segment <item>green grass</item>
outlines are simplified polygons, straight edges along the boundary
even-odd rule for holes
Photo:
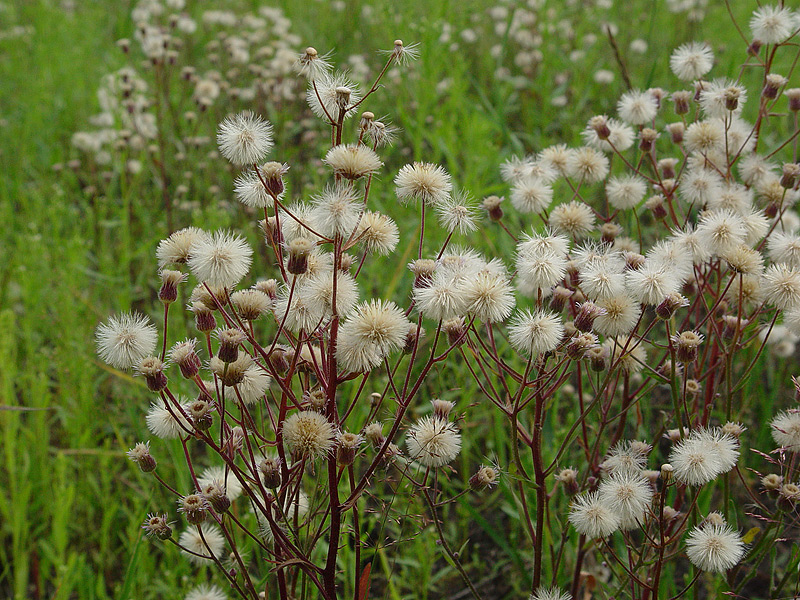
[[[122,452],[146,434],[142,417],[149,398],[141,383],[101,365],[94,356],[93,329],[107,314],[132,307],[149,311],[156,284],[154,250],[165,229],[154,186],[145,181],[91,201],[71,177],[53,172],[51,166],[76,156],[68,141],[98,109],[95,93],[101,76],[125,64],[125,58],[114,46],[115,39],[131,36],[130,2],[79,1],[74,13],[64,12],[56,0],[15,0],[0,11],[0,30],[22,25],[33,29],[21,38],[0,40],[0,371],[0,596],[15,599],[139,599],[180,597],[196,578],[173,550],[142,539],[141,518],[167,498],[125,460]],[[439,41],[442,21],[452,22],[454,32],[470,24],[470,14],[484,15],[486,2],[375,1],[373,21],[357,28],[351,16],[362,4],[351,0],[346,11],[334,11],[327,2],[302,3],[282,1],[303,43],[334,49],[339,60],[354,52],[367,54],[374,68],[380,63],[373,53],[398,38],[422,43],[416,79],[402,85],[390,84],[376,102],[376,114],[387,114],[402,129],[399,147],[389,155],[374,199],[404,226],[415,218],[394,206],[390,178],[399,166],[412,158],[445,163],[459,185],[477,196],[504,192],[497,166],[510,154],[535,151],[553,142],[573,143],[589,115],[611,112],[622,87],[619,75],[613,85],[601,88],[584,72],[574,72],[565,52],[547,56],[527,89],[519,90],[493,79],[494,63],[488,50],[503,37],[453,49]],[[449,508],[447,532],[455,548],[465,544],[470,569],[501,579],[508,570],[525,573],[529,564],[522,531],[496,525],[518,523],[516,491],[506,483],[478,503]],[[638,1],[617,16],[623,50],[635,36],[649,40],[650,51],[644,56],[625,55],[635,86],[646,87],[661,81],[676,83],[668,74],[666,49],[693,38],[714,39],[720,70],[730,71],[729,48],[741,46],[719,5],[704,24],[691,33],[680,33],[661,2]],[[375,598],[438,598],[460,580],[434,544],[431,528],[412,539],[403,559],[384,548],[374,568],[382,577]],[[786,397],[787,365],[775,368],[764,359],[743,393],[756,396],[752,419],[762,423]],[[465,481],[482,456],[507,464],[506,429],[494,418],[476,442],[465,432],[465,449],[458,470]],[[478,396],[463,368],[448,366],[434,373],[423,395]],[[247,225],[227,209],[209,205],[180,214],[181,224]],[[382,283],[374,270],[375,293],[401,298],[408,289],[404,272]],[[617,70],[607,46],[601,41],[595,67]],[[508,241],[487,236],[485,247],[490,254],[510,252]],[[159,446],[165,479],[174,479],[166,449]],[[552,107],[551,98],[567,92],[570,102],[563,110]],[[576,33],[598,32],[595,23],[576,21]],[[392,535],[412,537],[411,528],[389,524]],[[446,94],[436,93],[435,84],[446,76],[451,82]],[[527,583],[520,580],[498,593],[519,592]],[[560,92],[553,87],[557,74],[567,73]],[[740,15],[747,15],[753,3],[736,3]],[[298,180],[295,190],[306,194],[308,181]],[[766,448],[769,436],[762,431],[757,442]],[[555,11],[563,10],[561,1],[547,3]],[[419,511],[417,503],[396,510]],[[168,448],[178,461],[178,446]],[[353,559],[345,553],[341,565]]]

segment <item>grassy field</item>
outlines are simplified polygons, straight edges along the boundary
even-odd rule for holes
[[[197,581],[196,570],[181,562],[176,550],[151,543],[140,528],[142,517],[167,498],[126,460],[123,452],[147,435],[143,415],[149,396],[141,380],[104,366],[95,356],[94,327],[111,313],[135,308],[152,314],[158,284],[154,251],[167,229],[155,176],[120,182],[98,196],[68,168],[53,170],[79,156],[69,141],[99,111],[96,93],[101,77],[131,61],[115,45],[116,40],[133,36],[132,1],[4,0],[0,8],[0,296],[0,597],[12,599],[148,599],[181,597]],[[596,21],[582,17],[582,3],[542,2],[541,21],[568,23],[573,33],[563,38],[557,27],[544,28],[546,54],[526,83],[519,87],[495,77],[499,59],[490,50],[498,44],[513,69],[513,47],[504,31],[472,37],[460,32],[484,28],[490,3],[484,0],[375,2],[344,1],[341,7],[317,0],[304,3],[279,1],[301,43],[335,51],[335,61],[362,54],[373,72],[382,62],[376,51],[391,48],[394,38],[420,43],[421,56],[408,79],[389,83],[370,109],[400,127],[398,144],[383,157],[387,166],[376,186],[375,203],[403,225],[403,209],[395,204],[391,179],[402,164],[417,159],[445,164],[457,183],[476,197],[507,193],[498,165],[512,154],[535,151],[557,142],[576,144],[588,116],[611,111],[625,86],[620,66]],[[735,74],[742,44],[722,4],[713,2],[704,21],[686,26],[660,1],[631,0],[615,8],[591,10],[618,25],[617,42],[625,70],[636,88],[677,83],[667,69],[670,49],[690,39],[710,39],[717,54],[717,72]],[[523,597],[527,581],[503,581],[528,559],[519,552],[525,536],[508,524],[516,523],[514,491],[503,485],[479,502],[453,506],[445,524],[453,540],[473,540],[465,565],[492,583],[490,597]],[[431,527],[417,535],[397,524],[395,534],[412,538],[402,560],[386,549],[378,551],[382,579],[375,598],[443,598],[461,585],[456,573],[442,559]],[[241,216],[230,191],[232,176],[208,169],[192,182],[192,201],[175,209],[175,226],[242,227],[255,242],[251,215]],[[753,396],[751,416],[765,419],[787,401],[787,382],[795,359],[770,358],[762,359],[744,394]],[[475,448],[465,432],[463,481],[486,450],[501,464],[508,463],[503,427],[488,418]],[[450,399],[476,397],[478,390],[458,363],[438,370],[429,382],[430,394],[445,388]],[[300,168],[308,150],[288,142],[281,150],[292,166],[292,185],[298,196],[323,180],[318,170]],[[377,266],[368,280],[383,297],[403,298],[409,287],[404,272],[381,274]],[[488,230],[472,243],[490,255],[510,254],[513,244]],[[298,140],[299,117],[274,109],[268,116],[287,139]],[[582,57],[569,54],[589,32],[599,39]],[[732,3],[742,26],[756,3],[749,1]],[[613,83],[598,83],[592,75],[601,68],[614,73]],[[189,1],[189,11],[197,14],[213,4],[210,0]],[[163,456],[164,477],[187,477],[171,472],[169,457]],[[644,53],[629,50],[636,38],[648,42]],[[769,431],[758,432],[763,448],[769,445]],[[168,447],[178,465],[180,445]],[[262,3],[232,2],[243,10]],[[418,509],[413,503],[395,510],[411,513]]]

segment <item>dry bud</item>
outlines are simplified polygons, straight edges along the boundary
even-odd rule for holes
[[[138,465],[143,472],[148,473],[153,471],[156,469],[157,465],[155,458],[151,455],[149,447],[149,442],[139,442],[131,449],[127,453],[128,458]]]
[[[208,502],[217,514],[224,514],[230,509],[231,501],[226,494],[220,481],[214,480],[202,488],[202,495]]]
[[[564,308],[568,300],[572,297],[574,292],[571,290],[561,286],[556,286],[553,290],[550,306],[554,312],[561,312]]]
[[[300,237],[292,240],[288,245],[288,250],[289,256],[287,269],[291,274],[298,275],[304,274],[308,269],[308,256],[313,246],[312,242],[306,238]]]
[[[780,89],[786,84],[788,80],[779,74],[771,73],[766,76],[764,88],[762,90],[762,96],[767,99],[774,100],[778,95]]]
[[[178,500],[178,511],[183,513],[190,524],[197,525],[203,523],[207,517],[207,513],[210,507],[208,502],[201,494],[190,494],[183,497]]]
[[[672,97],[674,104],[676,114],[683,115],[689,113],[692,96],[691,92],[683,90],[679,91],[673,92]]]
[[[577,494],[579,490],[577,478],[578,472],[571,468],[564,468],[556,476],[557,480],[564,485],[566,492],[571,495]]]
[[[477,491],[492,487],[496,485],[499,473],[496,468],[489,466],[481,466],[475,474],[470,478],[469,482],[470,486],[473,490]]]
[[[165,269],[160,272],[160,276],[162,283],[158,296],[160,301],[166,305],[173,303],[177,299],[178,293],[178,285],[187,279],[187,275],[178,271]]]
[[[240,344],[246,340],[246,335],[240,330],[235,328],[232,328],[219,331],[218,336],[220,343],[220,347],[216,356],[225,363],[232,363],[236,361],[238,357]]]
[[[440,419],[445,420],[445,421],[449,419],[449,416],[455,406],[455,402],[448,401],[441,399],[436,399],[432,400],[432,404],[435,416]]]
[[[786,189],[793,189],[800,175],[800,164],[794,163],[785,163],[782,168],[782,176],[780,182],[781,186]]]
[[[172,534],[172,529],[169,522],[168,523],[166,514],[159,515],[155,514],[149,514],[145,520],[142,526],[148,536],[154,536],[163,541],[169,539]]]
[[[282,478],[281,480],[280,458],[268,457],[263,459],[259,465],[259,469],[261,473],[263,484],[270,489],[277,489],[281,484]]]
[[[153,392],[159,392],[166,388],[168,384],[167,377],[164,372],[164,364],[159,358],[150,356],[142,358],[136,370],[144,376],[146,384],[149,390]]]
[[[338,435],[338,442],[336,450],[336,460],[339,465],[346,466],[353,463],[359,446],[363,443],[363,437],[353,433],[345,432]]]
[[[492,221],[500,221],[503,216],[501,205],[503,198],[495,195],[485,197],[482,203],[483,207],[487,212],[489,217]]]

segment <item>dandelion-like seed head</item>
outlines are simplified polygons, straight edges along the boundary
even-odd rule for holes
[[[324,162],[329,165],[335,174],[350,180],[355,180],[373,174],[378,171],[383,164],[376,153],[370,148],[362,144],[340,144],[330,149],[326,155]]]
[[[782,447],[792,452],[800,452],[800,412],[796,411],[786,411],[777,415],[770,423],[772,436],[775,442]]]
[[[622,120],[633,125],[643,125],[652,121],[657,114],[658,106],[652,95],[646,91],[632,90],[622,95],[617,105],[618,114]]]
[[[420,201],[426,204],[434,205],[448,199],[452,190],[451,176],[441,166],[429,163],[416,162],[412,164],[403,166],[398,173],[394,181],[396,188],[396,195],[401,202],[406,203],[413,201]]]
[[[604,538],[620,528],[621,523],[620,517],[603,502],[599,498],[598,492],[591,492],[575,497],[569,513],[569,520],[578,532],[590,538]]]
[[[509,331],[509,341],[516,350],[526,355],[534,356],[538,354],[555,350],[560,342],[564,334],[564,326],[560,317],[555,314],[540,310],[532,312],[527,310],[517,314],[512,321]]]
[[[365,211],[362,216],[357,229],[356,236],[359,241],[367,252],[382,255],[388,255],[394,250],[399,241],[399,231],[397,226],[393,220],[387,216],[373,211]]]
[[[141,360],[154,352],[158,339],[157,331],[148,318],[137,313],[125,313],[111,318],[105,323],[100,324],[96,331],[96,342],[98,354],[102,360],[111,366],[120,369],[127,369],[138,365]]]
[[[691,563],[703,571],[720,573],[726,571],[739,563],[745,553],[745,546],[740,535],[726,523],[718,524],[708,522],[692,529],[686,541],[686,547],[687,555]]]
[[[181,546],[187,550],[182,552],[189,561],[197,565],[201,565],[212,560],[212,556],[217,558],[221,558],[225,543],[225,538],[219,528],[215,525],[204,523],[198,527],[192,526],[183,532],[180,536],[178,542]]]
[[[191,246],[188,264],[194,275],[202,282],[206,282],[212,286],[231,287],[237,284],[247,273],[252,261],[252,250],[244,239],[229,232],[223,231],[217,231],[209,238],[196,240]]]
[[[674,74],[680,79],[684,81],[689,81],[699,79],[709,72],[713,66],[714,57],[713,52],[707,43],[690,42],[682,45],[674,50],[670,58],[670,67]]]
[[[335,431],[333,426],[324,415],[315,411],[299,411],[287,418],[283,425],[283,439],[287,448],[295,459],[306,458],[313,459],[327,455],[333,449],[335,442]]]
[[[573,201],[556,206],[552,211],[550,215],[549,224],[556,230],[567,234],[573,237],[581,237],[592,231],[595,225],[595,217],[594,213],[590,207],[584,203],[579,201]]]
[[[461,436],[454,424],[439,417],[425,416],[409,429],[406,438],[406,443],[410,457],[426,467],[440,467],[453,461],[461,450]]]
[[[237,166],[255,165],[263,160],[273,146],[273,129],[270,123],[250,111],[245,111],[236,115],[227,117],[219,126],[217,134],[217,140],[220,151],[224,157]]]
[[[763,44],[779,44],[787,40],[797,27],[795,17],[790,9],[782,6],[768,5],[764,5],[754,11],[749,24],[754,40]]]

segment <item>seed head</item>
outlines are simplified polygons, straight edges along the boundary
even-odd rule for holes
[[[619,529],[621,522],[620,517],[599,499],[598,492],[589,492],[591,493],[576,496],[570,509],[569,520],[578,532],[590,538],[602,538],[607,536]]]
[[[745,554],[745,546],[739,533],[723,522],[723,524],[705,523],[693,529],[688,536],[686,543],[687,554],[691,563],[701,570],[711,572],[724,572],[736,565]]]
[[[98,326],[96,332],[96,341],[98,354],[102,360],[113,367],[120,369],[130,368],[138,364],[142,359],[155,351],[158,337],[157,331],[148,318],[137,313],[125,313],[109,319],[107,323],[103,323]]]
[[[408,203],[412,201],[421,201],[427,204],[436,204],[443,201],[449,197],[452,187],[450,175],[440,166],[429,163],[421,163],[417,162],[401,168],[395,179],[396,194],[401,203]]]
[[[209,237],[195,240],[190,248],[189,267],[198,280],[212,286],[231,287],[237,284],[247,273],[252,261],[252,250],[244,239],[229,232],[219,231]]]
[[[440,467],[453,461],[461,450],[461,436],[453,423],[436,417],[425,416],[409,429],[406,440],[410,458],[416,460],[426,467]]]
[[[245,111],[234,116],[228,117],[220,124],[217,134],[217,140],[220,151],[224,157],[237,166],[253,165],[262,161],[269,152],[273,146],[272,125],[250,111]]]
[[[283,425],[283,441],[293,458],[298,459],[305,457],[312,460],[326,455],[333,449],[335,440],[334,428],[325,416],[315,411],[299,411],[287,418]]]

